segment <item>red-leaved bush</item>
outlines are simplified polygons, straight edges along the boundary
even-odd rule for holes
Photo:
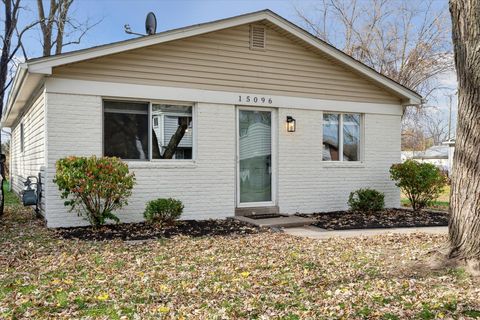
[[[53,181],[58,185],[62,199],[66,199],[65,206],[71,206],[70,211],[74,210],[81,216],[85,216],[88,221],[95,227],[103,224],[109,219],[119,223],[118,217],[114,215],[114,211],[128,204],[127,199],[131,195],[135,180],[134,174],[129,172],[128,165],[117,158],[113,157],[79,157],[71,156],[57,161],[56,166],[56,175]]]

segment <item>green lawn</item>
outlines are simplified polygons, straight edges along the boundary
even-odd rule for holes
[[[433,203],[429,208],[436,209],[440,209],[447,210],[449,206],[450,186],[446,186],[444,190],[440,195]],[[406,196],[402,193],[401,198],[401,202],[402,206],[411,207],[410,202]]]
[[[289,319],[368,319],[397,319],[416,318],[420,319],[480,317],[480,283],[466,275],[462,268],[433,272],[418,266],[418,262],[426,258],[429,251],[443,244],[446,237],[416,234],[408,236],[390,235],[370,238],[319,240],[297,238],[280,233],[266,233],[246,236],[193,238],[181,237],[144,243],[74,241],[57,239],[52,231],[45,229],[38,220],[34,220],[32,211],[9,205],[5,217],[0,223],[0,319],[75,319],[254,319],[258,318]]]
[[[5,182],[3,187],[5,192],[5,205],[11,207],[20,206],[20,201],[18,197],[12,192],[8,192],[9,185],[8,182]]]

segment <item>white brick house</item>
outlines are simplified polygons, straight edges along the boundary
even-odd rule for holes
[[[14,192],[21,192],[25,178],[42,172],[44,189],[41,209],[49,227],[83,225],[86,221],[67,210],[53,181],[56,160],[69,155],[107,155],[122,157],[136,174],[137,182],[128,206],[117,214],[123,222],[141,221],[146,201],[162,197],[175,197],[185,204],[184,219],[224,218],[259,207],[286,213],[306,213],[345,209],[349,192],[362,187],[372,187],[385,193],[386,206],[399,206],[399,191],[390,180],[388,170],[391,164],[400,161],[400,125],[404,107],[421,103],[421,96],[381,75],[270,11],[267,10],[102,46],[29,61],[18,70],[2,120],[2,126],[12,128],[11,159],[11,181]],[[295,119],[295,132],[287,131],[287,117]],[[173,137],[176,131],[182,139],[176,144]]]

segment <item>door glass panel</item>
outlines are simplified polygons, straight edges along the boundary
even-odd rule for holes
[[[272,182],[271,128],[271,111],[261,111],[239,110],[239,167],[240,201],[242,203],[272,201],[272,196],[271,188]]]

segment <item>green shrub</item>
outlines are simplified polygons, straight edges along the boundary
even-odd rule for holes
[[[432,203],[442,192],[447,180],[444,174],[442,174],[441,170],[432,164],[426,163],[422,163],[412,160],[408,160],[403,163],[393,165],[390,169],[391,178],[396,182],[396,186],[401,188],[402,192],[407,196],[414,211],[418,211]]]
[[[127,199],[131,194],[135,181],[134,173],[129,173],[128,165],[117,158],[113,157],[79,157],[71,156],[57,161],[56,166],[56,175],[53,181],[58,185],[62,199],[67,199],[64,204],[71,207],[70,211],[74,210],[81,216],[85,216],[92,226],[97,226],[102,225],[109,219],[119,223],[119,218],[115,216],[113,212],[128,204]]]
[[[354,211],[369,212],[374,212],[379,211],[384,209],[384,194],[378,191],[373,189],[365,188],[366,189],[361,189],[351,192],[348,200],[348,204],[350,208],[350,210]]]
[[[161,198],[148,202],[145,210],[144,215],[145,219],[150,222],[158,222],[163,223],[170,224],[180,217],[183,211],[184,207],[181,201],[174,199],[170,198],[166,199]]]

